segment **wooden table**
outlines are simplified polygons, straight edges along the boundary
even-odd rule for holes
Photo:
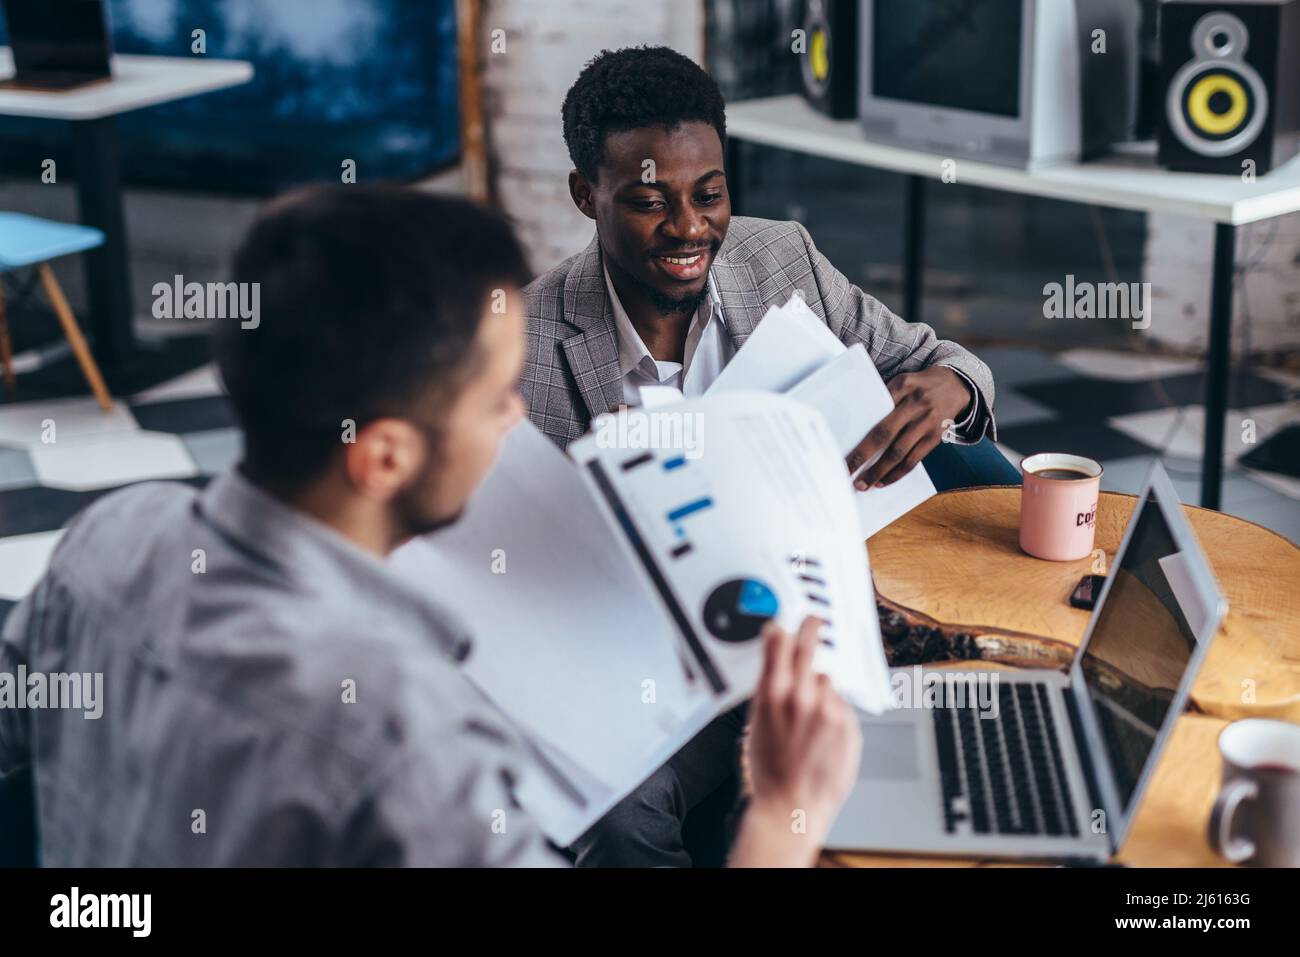
[[[1206,823],[1217,791],[1220,771],[1216,737],[1231,718],[1266,715],[1300,722],[1300,548],[1268,529],[1214,511],[1183,506],[1230,607],[1194,687],[1188,713],[1180,717],[1118,860],[1136,866],[1223,866],[1206,840]],[[986,668],[1005,664],[1065,667],[1083,635],[1089,613],[1070,607],[1067,596],[1100,557],[1058,564],[1027,557],[1018,547],[1019,489],[998,487],[952,491],[936,496],[871,538],[869,545],[875,587],[882,603],[916,620],[932,619],[937,628],[974,635]],[[1103,550],[1107,572],[1136,501],[1134,496],[1102,492],[1098,508],[1096,548]],[[979,865],[974,862],[828,852],[824,863],[849,866]]]

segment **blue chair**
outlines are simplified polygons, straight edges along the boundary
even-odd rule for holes
[[[49,264],[54,259],[96,248],[104,244],[105,236],[98,229],[46,220],[24,214],[0,213],[0,275],[27,267],[36,267],[43,287],[84,376],[100,406],[106,411],[112,410],[112,401],[101,374],[66,298]],[[0,367],[6,387],[12,391],[15,387],[12,359],[12,346],[6,317],[3,289],[0,285]]]

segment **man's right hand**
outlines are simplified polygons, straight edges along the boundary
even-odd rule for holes
[[[822,622],[808,617],[794,638],[771,622],[764,630],[764,667],[750,710],[750,730],[747,742],[752,796],[731,860],[734,866],[810,866],[815,862],[830,827],[856,780],[861,750],[861,734],[854,712],[833,689],[828,678],[811,670]]]

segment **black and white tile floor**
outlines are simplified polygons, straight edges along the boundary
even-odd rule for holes
[[[116,402],[107,414],[88,396],[62,394],[62,383],[28,388],[20,377],[17,400],[0,400],[0,616],[38,580],[66,522],[93,500],[120,487],[151,479],[173,479],[200,484],[235,461],[240,451],[239,433],[212,366],[204,364],[127,396],[109,377]]]
[[[1080,348],[1053,355],[1029,349],[985,348],[976,351],[993,369],[997,389],[996,408],[1000,445],[1011,460],[1042,451],[1067,451],[1092,457],[1104,464],[1103,490],[1138,492],[1152,460],[1159,455],[1184,503],[1197,504],[1200,499],[1200,458],[1204,424],[1204,373],[1202,362]],[[1300,423],[1300,374],[1263,369],[1234,372],[1225,432],[1223,510],[1271,529],[1300,543],[1300,479],[1249,467],[1239,460],[1287,426]]]
[[[201,364],[121,397],[107,415],[73,385],[38,395],[21,383],[17,396],[0,400],[0,617],[36,583],[67,521],[94,499],[122,486],[150,479],[174,479],[200,484],[235,461],[240,449],[239,434],[211,364]],[[1104,489],[1137,492],[1152,458],[1161,455],[1185,503],[1198,502],[1203,376],[1198,362],[1080,349],[1055,355],[1029,349],[987,348],[978,351],[995,373],[1000,444],[1012,460],[1039,451],[1069,451],[1099,459],[1105,465]],[[1237,459],[1285,425],[1300,422],[1300,374],[1261,371],[1236,374],[1227,431],[1224,509],[1300,542],[1300,480],[1241,466]],[[1246,419],[1254,421],[1255,445],[1242,441]]]

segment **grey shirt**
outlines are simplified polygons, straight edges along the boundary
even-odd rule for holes
[[[43,859],[50,866],[205,865],[545,865],[563,863],[512,800],[513,785],[528,766],[519,739],[457,669],[472,645],[462,625],[345,538],[231,473],[216,478],[203,493],[172,482],[138,485],[103,499],[79,516],[58,546],[43,581],[7,618],[0,644],[0,676],[83,676],[87,687],[102,673],[101,716],[85,708],[0,706],[0,775],[31,764],[36,784]]]

